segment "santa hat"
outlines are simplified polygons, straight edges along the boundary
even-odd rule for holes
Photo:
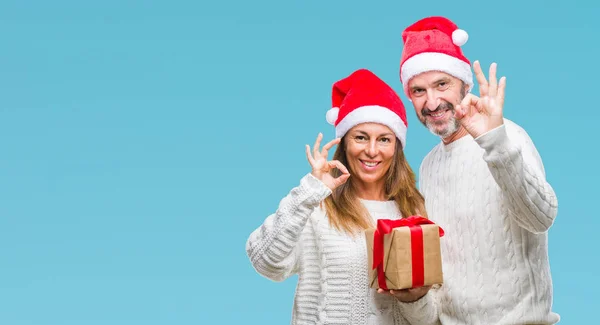
[[[473,79],[469,61],[463,54],[461,47],[468,41],[468,34],[447,18],[435,16],[421,19],[405,29],[402,34],[402,38],[404,43],[400,67],[400,77],[405,93],[410,97],[407,86],[412,77],[424,72],[431,71],[439,71],[444,72],[464,81],[468,86],[469,92],[473,86]]]
[[[405,107],[397,94],[391,87],[370,71],[366,69],[359,69],[346,78],[338,81],[333,85],[332,98],[332,108],[326,113],[326,118],[329,123],[335,126],[336,137],[342,137],[353,127],[359,124],[369,122],[379,123],[387,126],[393,131],[404,147],[406,143],[407,121]]]

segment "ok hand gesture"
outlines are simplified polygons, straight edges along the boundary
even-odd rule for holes
[[[320,132],[315,143],[311,154],[309,145],[306,145],[306,154],[309,162],[312,168],[311,174],[316,178],[320,180],[329,188],[333,190],[347,181],[350,176],[349,172],[343,164],[337,160],[327,161],[328,154],[328,150],[340,142],[340,138],[335,139],[326,144],[320,152],[319,150],[320,144],[323,136]],[[334,168],[338,169],[343,173],[339,177],[335,178],[328,172]]]
[[[479,61],[475,61],[473,67],[479,85],[480,97],[471,94],[467,94],[461,103],[455,107],[455,118],[459,120],[462,126],[475,138],[503,124],[503,108],[506,82],[506,78],[502,77],[498,85],[496,74],[497,66],[495,62],[491,64],[489,72],[489,83],[482,71]]]

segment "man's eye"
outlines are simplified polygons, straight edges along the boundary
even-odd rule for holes
[[[422,89],[414,89],[412,92],[412,94],[416,96],[420,96],[424,94],[424,90]]]

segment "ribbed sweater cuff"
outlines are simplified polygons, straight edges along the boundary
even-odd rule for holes
[[[416,301],[407,303],[398,301],[402,314],[413,323],[415,322],[420,323],[426,320],[430,320],[434,319],[438,317],[436,310],[435,302],[433,298],[433,294],[429,292],[424,296]]]
[[[333,192],[323,183],[323,182],[316,178],[310,173],[308,173],[301,179],[300,183],[300,187],[301,191],[305,194],[307,198],[307,202],[311,205],[317,205],[328,196]]]
[[[505,148],[508,143],[508,136],[505,125],[503,124],[479,136],[475,140],[480,146],[488,152],[491,152],[497,149]]]

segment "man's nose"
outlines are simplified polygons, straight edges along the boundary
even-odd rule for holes
[[[428,92],[427,97],[427,101],[424,107],[430,111],[434,111],[438,108],[439,104],[439,98],[438,98],[435,96],[434,96],[433,92]]]

